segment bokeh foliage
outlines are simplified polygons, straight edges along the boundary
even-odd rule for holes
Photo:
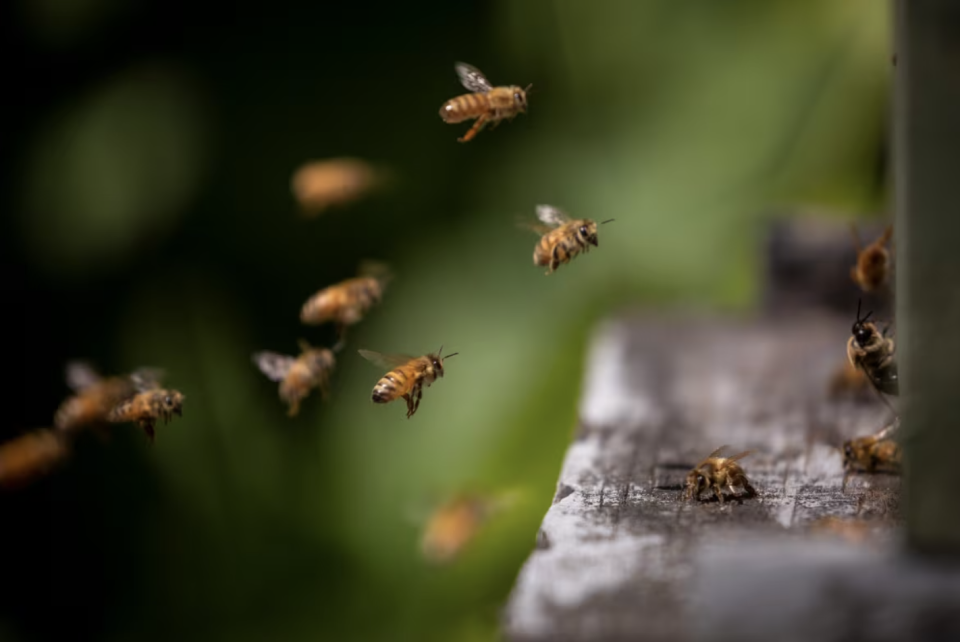
[[[4,639],[31,640],[55,634],[50,604],[72,622],[74,637],[113,640],[493,640],[499,613],[551,498],[564,450],[573,432],[589,331],[598,319],[623,306],[688,303],[733,309],[749,309],[759,281],[757,249],[766,216],[782,204],[813,202],[852,212],[875,211],[885,205],[883,166],[890,51],[887,6],[874,1],[647,0],[366,3],[361,7],[291,0],[269,3],[141,3],[140,9],[87,0],[93,14],[48,1],[23,14],[19,44],[41,69],[73,56],[61,88],[42,92],[20,106],[16,178],[4,235],[23,275],[21,325],[30,355],[18,418],[23,426],[46,423],[65,390],[58,376],[64,360],[84,355],[112,373],[148,363],[168,370],[168,382],[186,394],[185,417],[160,430],[153,450],[132,430],[119,430],[108,444],[85,440],[68,470],[4,504],[7,515],[45,514],[6,537],[7,548],[28,551],[9,576],[0,623]],[[272,386],[249,361],[253,350],[295,351],[297,337],[332,344],[333,332],[298,324],[299,305],[316,289],[350,275],[363,258],[388,259],[397,271],[384,303],[349,335],[328,405],[311,396],[297,420],[288,420]],[[522,490],[522,501],[493,521],[463,558],[448,568],[427,568],[417,553],[418,521],[431,502],[464,488]],[[297,217],[289,190],[289,175],[305,159],[355,155],[392,167],[398,179],[388,192],[308,222]],[[459,58],[481,67],[495,83],[534,84],[529,114],[461,146],[455,140],[467,127],[443,125],[436,112],[442,102],[460,91],[451,64]],[[358,357],[356,348],[422,354],[442,345],[458,355],[409,422],[400,406],[373,406],[368,394],[381,372]],[[601,228],[599,248],[546,278],[530,259],[536,237],[514,225],[538,203],[553,203],[576,215],[617,221]],[[85,29],[64,27],[65,14]]]

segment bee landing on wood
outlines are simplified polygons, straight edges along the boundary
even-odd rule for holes
[[[140,393],[114,408],[108,415],[107,420],[113,423],[136,423],[145,433],[152,443],[155,436],[155,427],[158,419],[163,419],[165,424],[171,419],[173,415],[182,416],[182,406],[185,396],[177,390],[155,388]]]
[[[895,345],[893,339],[886,337],[886,328],[881,332],[873,322],[868,321],[872,312],[860,318],[860,304],[858,303],[857,317],[852,327],[852,334],[847,343],[847,354],[849,361],[853,366],[862,370],[878,392],[897,397],[899,389],[897,364],[894,359]]]
[[[76,393],[63,401],[55,414],[54,427],[61,431],[74,433],[83,429],[101,427],[107,423],[107,416],[112,409],[122,402],[131,398],[138,392],[148,389],[156,384],[162,376],[162,371],[155,369],[142,368],[127,376],[101,377],[87,362],[76,361],[66,364],[66,379],[68,386]]]
[[[851,279],[865,292],[870,292],[880,289],[888,283],[890,274],[890,253],[885,247],[891,238],[893,230],[892,225],[888,225],[882,235],[873,243],[861,249],[860,240],[855,226],[851,224],[851,231],[857,255],[856,265],[850,269]]]
[[[493,123],[494,128],[502,119],[512,120],[518,113],[526,113],[527,105],[527,95],[532,85],[524,89],[518,86],[507,86],[493,87],[483,73],[469,64],[458,62],[454,66],[463,86],[473,93],[458,96],[444,103],[440,109],[441,118],[447,123],[457,123],[471,119],[476,119],[475,123],[463,137],[458,138],[458,142],[468,142],[489,123]]]
[[[869,473],[880,471],[899,473],[902,459],[900,446],[891,436],[900,425],[897,421],[875,434],[843,442],[842,449],[843,465],[845,470],[850,471],[857,470]]]
[[[301,322],[307,325],[318,325],[328,322],[335,322],[339,337],[343,342],[347,327],[360,321],[373,306],[381,301],[386,284],[392,277],[387,266],[378,262],[367,261],[360,265],[359,275],[323,289],[309,298],[302,307],[300,315]]]
[[[533,255],[534,266],[549,266],[547,275],[551,274],[562,264],[567,263],[580,253],[589,251],[589,246],[598,247],[597,223],[590,219],[572,219],[565,213],[559,209],[549,205],[537,205],[536,210],[538,219],[548,226],[523,225],[543,236],[535,248]],[[600,224],[605,224],[615,219],[609,219]]]
[[[749,482],[745,473],[737,461],[753,453],[749,450],[730,457],[719,457],[720,453],[728,447],[723,445],[710,454],[689,473],[686,480],[685,495],[686,499],[691,500],[695,499],[699,501],[701,493],[708,490],[712,490],[720,503],[725,501],[723,489],[728,489],[737,497],[736,488],[743,488],[746,492],[748,497],[753,497],[758,494]]]
[[[336,363],[333,350],[323,348],[314,348],[305,341],[300,341],[301,354],[297,357],[290,356],[268,351],[257,352],[253,356],[253,361],[264,374],[272,381],[279,381],[279,395],[282,401],[288,405],[288,416],[292,417],[298,414],[300,402],[309,395],[312,388],[319,388],[322,400],[327,398],[330,377]]]
[[[373,363],[391,370],[382,377],[375,386],[372,393],[372,400],[376,403],[388,403],[402,397],[407,402],[407,419],[411,417],[419,407],[423,388],[428,387],[439,377],[444,377],[444,360],[459,353],[454,353],[442,356],[442,345],[438,353],[415,357],[408,355],[388,355],[366,350],[359,350],[360,355]]]

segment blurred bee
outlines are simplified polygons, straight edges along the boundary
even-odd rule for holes
[[[376,403],[388,403],[402,397],[407,402],[407,418],[409,419],[418,409],[424,387],[428,387],[439,377],[444,377],[444,360],[459,353],[453,353],[442,357],[442,345],[438,353],[417,357],[406,355],[388,355],[366,350],[358,350],[361,356],[379,366],[390,369],[388,373],[381,378],[375,386],[372,393],[372,400]]]
[[[302,307],[300,315],[301,322],[308,325],[318,325],[328,322],[335,322],[340,340],[344,339],[347,327],[360,321],[371,307],[381,301],[385,286],[392,276],[385,264],[367,261],[361,264],[358,276],[325,288],[309,298]]]
[[[873,387],[870,380],[862,370],[856,367],[847,358],[839,366],[831,377],[828,387],[828,398],[833,399],[838,399],[846,395],[859,399],[865,398],[871,391]]]
[[[870,534],[872,527],[870,522],[860,519],[845,519],[832,516],[829,516],[818,519],[810,524],[810,530],[815,533],[827,535],[832,535],[844,539],[852,543],[861,543],[865,542]]]
[[[307,162],[295,172],[291,182],[292,191],[305,216],[315,216],[332,206],[344,205],[354,201],[381,185],[386,177],[368,163],[357,158],[335,158],[330,160]]]
[[[856,470],[873,473],[879,470],[896,473],[900,472],[901,458],[901,450],[899,444],[890,437],[899,425],[897,421],[873,435],[858,438],[844,442],[842,448],[843,465],[846,471]]]
[[[267,351],[256,352],[253,356],[253,361],[270,380],[280,382],[279,393],[281,400],[289,406],[288,416],[292,417],[298,414],[300,402],[309,395],[312,388],[319,388],[322,400],[328,397],[329,378],[335,365],[334,351],[324,348],[314,348],[301,338],[300,343],[301,354],[297,357],[289,356]]]
[[[518,86],[507,86],[493,87],[487,78],[477,68],[462,62],[456,62],[455,69],[463,86],[473,93],[462,95],[445,102],[440,109],[440,114],[444,122],[453,124],[472,119],[476,119],[470,130],[462,137],[458,138],[458,142],[468,142],[489,123],[493,123],[493,129],[503,119],[512,120],[518,113],[526,113],[527,105],[527,93],[532,85],[524,89]]]
[[[863,371],[877,391],[888,395],[897,396],[899,391],[897,365],[894,359],[895,345],[893,339],[886,337],[887,327],[882,333],[874,323],[868,321],[872,312],[861,318],[860,313],[861,309],[859,302],[857,316],[852,328],[852,334],[847,343],[847,357],[852,366]]]
[[[555,271],[560,265],[568,262],[581,252],[588,252],[590,244],[598,248],[597,223],[589,219],[572,219],[562,211],[550,205],[537,205],[536,210],[538,219],[549,226],[526,225],[530,229],[543,235],[534,251],[533,261],[536,266],[549,266],[548,275]],[[600,223],[603,224],[615,220],[610,219]]]
[[[137,424],[145,433],[152,443],[155,436],[155,427],[158,420],[162,418],[165,424],[171,419],[173,415],[182,416],[182,406],[185,396],[177,390],[154,388],[139,393],[115,407],[107,416],[107,420],[112,423],[123,423],[132,422]]]
[[[432,563],[446,563],[456,558],[473,539],[486,521],[515,498],[512,493],[501,497],[465,493],[456,496],[435,509],[425,524],[420,542],[421,553],[426,560]]]
[[[66,364],[66,380],[68,385],[76,394],[66,399],[57,410],[54,417],[54,426],[59,430],[67,432],[75,432],[83,429],[105,425],[108,413],[118,404],[132,397],[138,392],[155,386],[162,374],[161,370],[142,368],[129,375],[102,378],[88,363],[76,361]]]
[[[751,454],[754,451],[748,451],[729,457],[719,457],[720,453],[728,446],[722,446],[710,454],[689,473],[686,480],[685,495],[688,500],[699,500],[702,492],[712,489],[720,504],[726,500],[721,489],[728,488],[735,496],[737,487],[743,488],[747,493],[747,497],[753,497],[758,494],[749,482],[743,470],[736,461]]]
[[[893,228],[889,224],[882,235],[873,243],[862,249],[860,239],[855,225],[851,224],[851,231],[857,255],[856,265],[850,269],[851,279],[865,292],[869,292],[879,289],[888,283],[890,268],[890,256],[886,246],[892,236]]]
[[[69,438],[66,433],[59,430],[39,429],[22,435],[0,445],[0,487],[10,489],[22,487],[48,473],[67,459],[70,453]]]

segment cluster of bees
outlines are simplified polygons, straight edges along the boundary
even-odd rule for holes
[[[835,398],[845,393],[859,394],[871,388],[894,414],[894,421],[875,433],[843,442],[840,449],[844,468],[847,472],[900,472],[901,449],[894,436],[899,427],[899,417],[887,397],[899,395],[899,383],[894,340],[887,336],[889,325],[881,329],[870,319],[872,312],[861,316],[860,303],[846,346],[846,359],[831,379],[828,386],[828,396]],[[712,491],[719,502],[724,502],[726,490],[738,497],[753,497],[757,494],[738,461],[753,452],[749,451],[729,457],[721,457],[725,446],[716,450],[691,470],[686,479],[684,495],[688,500],[699,499],[704,491]],[[888,247],[894,229],[888,225],[882,235],[868,246],[862,247],[856,229],[852,228],[854,244],[857,254],[856,264],[850,270],[850,278],[863,292],[889,291],[891,280],[891,259]]]

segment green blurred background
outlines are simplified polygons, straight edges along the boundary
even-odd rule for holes
[[[184,417],[160,428],[153,449],[133,427],[118,428],[108,443],[84,438],[68,467],[22,492],[0,496],[0,640],[145,640],[496,640],[501,609],[551,499],[565,448],[573,432],[588,335],[597,320],[624,307],[688,303],[731,310],[749,310],[757,297],[764,221],[781,206],[809,202],[851,214],[882,209],[886,202],[887,99],[891,74],[888,5],[876,0],[662,0],[395,2],[116,0],[19,0],[11,4],[5,57],[16,70],[5,109],[6,188],[0,256],[15,364],[2,438],[48,424],[64,395],[63,364],[82,356],[110,374],[146,364],[167,370],[167,383],[186,394]],[[329,346],[333,330],[299,325],[298,309],[311,292],[348,276],[367,258],[389,261],[397,274],[382,304],[351,332],[326,405],[312,395],[294,421],[286,417],[275,387],[250,362],[255,349],[295,353],[298,337]],[[462,489],[521,490],[520,501],[490,521],[460,560],[440,569],[425,564],[418,551],[419,524],[432,502]],[[358,156],[394,171],[392,188],[312,220],[299,217],[288,185],[293,171],[306,159]],[[529,113],[463,146],[455,141],[470,125],[444,125],[437,113],[442,102],[462,92],[452,66],[457,59],[475,64],[496,84],[534,84]],[[440,347],[460,352],[408,422],[401,403],[375,407],[368,395],[382,372],[357,356],[356,348],[422,354]],[[555,204],[578,216],[617,221],[600,229],[600,247],[548,277],[530,261],[537,237],[514,226],[539,203]]]

